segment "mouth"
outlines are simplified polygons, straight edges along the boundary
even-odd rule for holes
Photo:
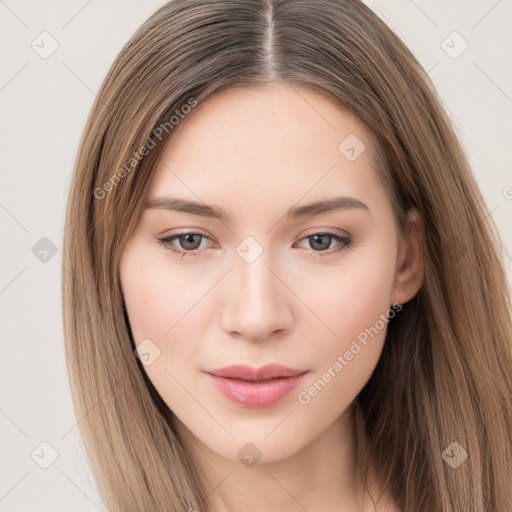
[[[208,370],[206,372],[215,388],[229,400],[243,407],[252,408],[260,408],[272,406],[283,398],[297,386],[302,378],[310,370],[296,370],[281,365],[269,364],[257,369],[244,365],[236,365],[218,369]]]

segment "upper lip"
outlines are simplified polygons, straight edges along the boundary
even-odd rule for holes
[[[258,368],[254,368],[243,364],[232,365],[227,367],[208,370],[205,372],[221,377],[237,379],[252,381],[255,380],[264,380],[282,377],[292,377],[300,375],[306,372],[306,370],[299,370],[290,368],[279,364],[271,363]]]

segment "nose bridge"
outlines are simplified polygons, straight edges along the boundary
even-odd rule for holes
[[[273,332],[287,329],[292,323],[292,313],[290,309],[289,296],[286,292],[286,287],[281,280],[285,281],[284,276],[279,279],[279,264],[275,262],[270,248],[265,249],[253,237],[247,237],[237,248],[233,264],[234,268],[230,275],[230,280],[227,291],[226,307],[223,316],[224,329],[228,332],[236,331],[245,337],[253,340],[265,338]]]

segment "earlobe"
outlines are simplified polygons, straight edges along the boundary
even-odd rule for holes
[[[393,289],[392,302],[403,304],[413,298],[417,293],[421,287],[424,275],[423,254],[423,243],[424,231],[423,222],[419,211],[415,208],[411,208],[407,214],[406,228],[403,233],[397,257],[394,286]]]

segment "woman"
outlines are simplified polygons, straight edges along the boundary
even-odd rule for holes
[[[509,296],[496,231],[449,120],[418,62],[393,32],[360,1],[244,0],[175,0],[163,6],[141,26],[117,57],[96,98],[79,149],[68,202],[62,277],[66,350],[77,417],[99,487],[109,511],[236,511],[241,510],[509,512],[512,505],[512,365]]]

